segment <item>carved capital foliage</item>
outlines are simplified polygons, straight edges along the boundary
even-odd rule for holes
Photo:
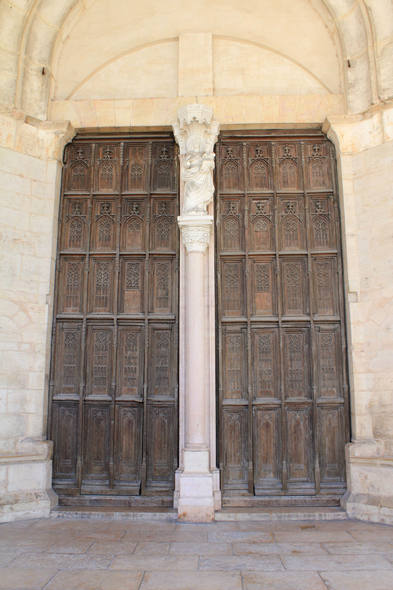
[[[187,252],[205,252],[208,245],[209,245],[213,222],[213,216],[205,216],[198,219],[191,220],[180,216],[178,219],[179,226],[181,231],[182,241],[186,248]]]

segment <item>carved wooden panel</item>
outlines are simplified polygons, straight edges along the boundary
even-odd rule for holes
[[[253,396],[254,399],[265,398],[274,398],[279,399],[280,395],[279,380],[279,373],[280,369],[278,360],[279,356],[279,351],[278,330],[275,328],[261,330],[257,328],[253,331],[252,348],[252,360],[253,372],[252,376]]]
[[[133,494],[138,494],[140,485],[141,469],[142,434],[140,427],[142,420],[142,405],[137,406],[118,404],[116,407],[116,429],[115,452],[115,487],[121,487],[128,488],[129,493]]]
[[[309,309],[308,298],[309,289],[307,282],[307,258],[301,258],[289,257],[281,259],[282,295],[282,303],[283,315],[287,315],[291,316],[308,314]]]
[[[80,389],[81,349],[81,333],[82,335],[81,325],[75,322],[59,322],[57,326],[57,331],[56,346],[57,350],[56,363],[56,390],[55,399],[62,399],[72,397],[79,397]]]
[[[148,188],[149,156],[149,147],[144,141],[139,144],[137,143],[133,144],[125,143],[124,148],[124,159],[125,159],[123,171],[123,188],[124,192],[133,192],[140,193],[147,192]]]
[[[148,447],[147,453],[148,457],[147,462],[147,488],[166,490],[172,490],[171,481],[174,475],[173,436],[173,430],[172,426],[174,422],[173,409],[173,405],[158,405],[150,403],[148,409],[148,429],[149,435],[147,443]]]
[[[84,444],[85,450],[85,463],[84,476],[82,484],[82,493],[84,486],[107,486],[109,477],[109,457],[110,409],[108,406],[94,405],[86,405],[84,434],[85,438]],[[90,491],[86,488],[85,491]]]
[[[248,452],[248,416],[247,407],[238,407],[224,406],[223,413],[223,421],[222,430],[224,454],[224,462],[223,483],[224,489],[227,487],[240,490],[245,489],[247,485],[247,474],[248,464],[247,460]]]
[[[273,198],[256,199],[256,198],[251,200],[250,204],[251,212],[251,233],[250,238],[252,251],[275,251],[275,239],[273,213]]]
[[[245,311],[244,288],[244,262],[241,258],[222,261],[222,280],[221,284],[223,308],[224,315],[229,316],[243,316]]]
[[[95,190],[99,192],[112,193],[119,190],[120,186],[120,146],[118,142],[109,142],[96,145],[94,177],[95,175]]]
[[[254,478],[256,493],[270,493],[281,489],[281,413],[280,409],[263,409],[257,406],[253,409],[254,437],[254,457],[255,461],[254,472]]]
[[[337,280],[337,270],[336,257],[324,257],[320,256],[313,259],[314,296],[315,308],[315,313],[324,316],[328,316],[339,315],[338,289]]]
[[[251,284],[252,306],[252,315],[263,316],[272,316],[277,314],[277,294],[276,271],[276,259],[271,257],[262,258],[252,258],[252,277]]]
[[[174,489],[174,472],[177,467],[178,405],[178,232],[176,220],[178,213],[178,151],[172,136],[167,133],[145,134],[140,135],[79,137],[66,147],[59,221],[59,243],[56,267],[57,272],[50,386],[52,403],[50,430],[55,447],[53,484],[64,502],[77,502],[91,503],[91,495],[103,495],[111,502],[115,496],[162,495],[167,503]]]
[[[132,314],[143,313],[144,295],[145,257],[133,257],[125,256],[121,258],[120,279],[120,292],[119,311],[126,314]]]
[[[246,365],[246,343],[244,330],[234,331],[227,328],[224,338],[223,356],[224,376],[224,399],[240,399],[244,396],[244,392],[247,386]]]
[[[335,183],[335,164],[333,147],[323,134],[316,131],[267,131],[228,131],[221,133],[216,152],[216,173],[218,337],[218,379],[219,461],[225,505],[265,503],[278,496],[302,497],[319,499],[326,494],[333,503],[345,491],[344,448],[349,436],[348,393],[345,348],[339,206]]]
[[[298,484],[306,483],[313,480],[313,456],[312,433],[312,409],[309,405],[309,407],[289,408],[287,412],[287,436],[288,446],[287,450],[288,466],[288,483],[294,487]]]
[[[306,248],[306,230],[304,206],[304,202],[302,198],[293,198],[281,197],[278,204],[280,213],[279,218],[280,249],[291,251],[302,250]]]
[[[321,483],[327,485],[336,485],[343,481],[345,476],[345,463],[340,446],[342,440],[344,435],[344,409],[341,405],[340,407],[320,407],[318,419],[321,425],[320,434],[320,446],[322,450],[321,459]]]
[[[115,268],[115,259],[106,257],[97,257],[95,256],[90,259],[90,279],[88,307],[90,313],[113,313],[114,298],[113,287]]]
[[[80,193],[89,192],[90,188],[91,172],[92,144],[82,144],[73,143],[66,148],[65,159],[66,166],[64,172],[64,177],[65,181],[63,185],[65,191]]]
[[[59,480],[70,480],[75,486],[76,482],[76,466],[77,460],[76,453],[78,425],[78,405],[67,403],[53,403],[53,423],[55,435],[53,440],[54,444],[54,477]]]
[[[151,250],[164,251],[172,251],[176,249],[176,238],[177,234],[176,219],[176,209],[177,205],[176,200],[165,198],[155,198],[153,205],[152,230],[151,235]]]
[[[136,251],[145,249],[146,209],[146,199],[130,198],[123,198],[122,219],[123,222],[121,227],[122,235],[122,249],[125,251]]]
[[[309,338],[309,331],[307,327],[302,329],[288,329],[283,333],[284,345],[284,378],[285,396],[289,398],[293,397],[295,398],[310,397],[310,361]]]
[[[93,203],[93,212],[92,235],[91,242],[93,250],[100,251],[110,251],[115,249],[116,245],[116,238],[117,226],[116,222],[117,208],[117,200],[108,198],[104,199],[95,199]]]
[[[149,397],[157,396],[174,397],[173,384],[173,366],[171,361],[174,352],[173,348],[174,342],[173,334],[170,326],[165,325],[159,326],[152,326],[150,333],[150,356],[149,360],[150,372]]]
[[[228,251],[238,251],[243,249],[242,237],[243,233],[241,230],[243,223],[243,218],[242,203],[240,199],[232,198],[234,199],[223,199],[221,203],[221,218],[220,222],[222,226],[221,236],[222,240],[221,249]]]
[[[63,207],[64,211],[63,212],[64,222],[62,242],[62,249],[72,251],[84,251],[86,248],[87,228],[88,216],[88,200],[82,197],[64,198]]]
[[[128,398],[143,400],[144,362],[144,347],[143,332],[142,328],[138,326],[128,327],[120,327],[119,334],[119,341],[117,379],[116,395],[124,400]]]

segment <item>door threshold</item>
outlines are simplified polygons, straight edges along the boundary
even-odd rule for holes
[[[82,506],[78,507],[72,506],[60,506],[51,510],[51,518],[77,519],[128,520],[134,520],[147,521],[151,520],[170,521],[177,521],[177,510],[168,507],[152,506],[134,506],[130,507],[108,506]]]
[[[269,507],[239,507],[235,508],[229,507],[225,507],[215,513],[215,521],[276,521],[299,520],[309,521],[318,520],[344,520],[348,519],[346,511],[340,507]]]

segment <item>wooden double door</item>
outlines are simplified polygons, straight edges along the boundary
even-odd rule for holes
[[[349,439],[348,389],[346,372],[339,206],[335,178],[335,158],[332,145],[318,132],[223,132],[216,148],[216,216],[218,408],[218,453],[224,504],[237,504],[250,501],[335,503],[345,489],[344,443]],[[179,212],[177,148],[170,133],[117,136],[80,136],[66,147],[59,217],[58,248],[50,388],[51,407],[49,432],[54,444],[54,487],[64,503],[99,501],[154,496],[154,502],[171,502],[178,459],[178,265],[179,238],[176,219]]]
[[[335,156],[333,147],[321,132],[267,132],[261,133],[224,132],[220,136],[216,152],[216,233],[218,353],[218,414],[219,462],[224,505],[246,502],[248,498],[305,503],[335,503],[345,489],[345,468],[344,447],[349,438],[348,392],[345,356],[345,335],[339,206],[336,185]]]
[[[125,136],[79,137],[66,147],[59,220],[55,308],[52,344],[50,437],[54,442],[54,469],[53,486],[65,503],[67,496],[172,496],[178,453],[178,233],[176,219],[178,214],[177,149],[171,134],[136,134]]]

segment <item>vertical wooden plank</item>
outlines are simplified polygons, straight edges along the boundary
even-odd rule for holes
[[[282,492],[285,496],[287,492],[287,481],[288,477],[287,464],[287,434],[286,411],[285,401],[284,378],[284,361],[282,317],[283,313],[282,281],[281,272],[281,263],[279,253],[279,234],[278,227],[279,219],[277,191],[278,187],[278,176],[276,143],[272,142],[271,146],[273,173],[273,188],[274,216],[275,238],[276,269],[277,277],[277,303],[278,321],[280,364],[280,382],[281,404],[281,445],[282,467]]]
[[[310,345],[311,357],[310,361],[311,377],[311,385],[313,408],[313,417],[312,421],[313,427],[314,472],[314,477],[316,494],[320,493],[321,474],[320,469],[320,453],[319,444],[318,421],[316,375],[317,371],[316,366],[317,362],[316,355],[316,343],[314,321],[314,316],[317,311],[317,306],[315,300],[315,292],[313,286],[311,248],[311,240],[310,199],[306,174],[305,147],[304,142],[301,142],[302,169],[303,173],[303,180],[305,203],[306,236],[307,258],[308,287],[310,303]]]
[[[86,341],[88,302],[89,269],[90,253],[91,231],[92,220],[93,194],[95,155],[96,144],[92,143],[91,147],[90,170],[90,185],[88,186],[89,194],[88,208],[87,227],[86,256],[85,263],[85,287],[83,306],[82,340],[81,351],[81,378],[78,429],[78,442],[77,446],[78,450],[77,465],[77,488],[81,490],[83,476],[84,454],[84,415],[86,383]]]
[[[252,379],[252,358],[251,335],[251,321],[250,321],[252,306],[251,264],[249,256],[250,247],[249,232],[249,213],[248,192],[247,192],[249,176],[247,162],[247,142],[242,142],[243,156],[244,195],[244,239],[246,263],[245,262],[246,280],[246,306],[247,328],[247,382],[248,404],[248,490],[249,494],[254,494],[254,471],[253,462],[254,458],[253,447],[253,402]]]
[[[145,233],[145,262],[144,291],[145,329],[144,340],[144,375],[143,398],[143,425],[142,448],[141,488],[141,493],[143,496],[146,492],[147,466],[147,417],[148,377],[149,347],[149,320],[148,316],[149,308],[149,257],[151,206],[151,188],[153,180],[152,163],[152,141],[148,142],[148,169],[146,218]]]

